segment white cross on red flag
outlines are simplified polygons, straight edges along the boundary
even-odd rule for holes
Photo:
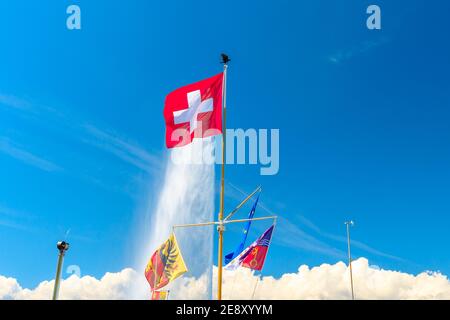
[[[223,84],[223,72],[213,77],[179,88],[167,95],[164,108],[164,116],[166,124],[166,146],[169,148],[180,147],[191,143],[194,138],[202,138],[215,135],[222,133],[222,106]]]

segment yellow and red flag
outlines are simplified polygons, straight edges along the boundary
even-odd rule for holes
[[[168,240],[163,243],[155,252],[148,263],[145,272],[145,276],[150,285],[152,291],[158,290],[188,271],[182,256],[176,239],[174,233],[172,233]]]
[[[169,291],[152,291],[152,295],[151,299],[154,300],[167,300]]]

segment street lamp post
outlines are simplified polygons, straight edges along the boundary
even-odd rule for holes
[[[65,253],[69,248],[69,243],[68,243],[64,241],[59,241],[57,244],[57,248],[59,251],[58,259],[57,268],[54,287],[52,300],[57,300],[58,298],[60,282],[62,266]]]
[[[356,299],[355,298],[354,293],[353,281],[352,268],[351,248],[350,241],[350,226],[354,226],[354,222],[352,221],[348,221],[344,223],[346,224],[347,234],[348,252],[348,258],[349,264],[350,278],[351,292],[352,300]]]

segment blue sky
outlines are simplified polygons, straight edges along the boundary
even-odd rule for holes
[[[65,237],[73,246],[64,263],[79,265],[83,273],[99,277],[108,271],[118,271],[133,263],[136,227],[141,221],[137,212],[157,188],[166,155],[162,111],[165,95],[175,88],[221,72],[218,54],[225,50],[231,57],[228,87],[228,126],[235,128],[280,128],[280,172],[274,176],[260,176],[258,166],[234,166],[227,168],[227,207],[231,209],[242,195],[239,190],[250,192],[260,183],[264,188],[256,215],[274,212],[283,217],[276,230],[264,273],[277,275],[296,271],[300,264],[316,265],[345,259],[345,220],[352,219],[357,223],[352,232],[354,257],[364,256],[379,267],[416,273],[426,270],[438,270],[450,275],[449,231],[450,151],[450,110],[450,48],[446,13],[450,8],[444,1],[354,1],[233,1],[223,2],[201,1],[19,1],[0,3],[0,36],[2,40],[0,86],[0,274],[17,278],[23,286],[31,287],[54,276],[56,260],[55,242]],[[382,30],[370,31],[365,26],[367,5],[377,3],[382,9]],[[66,27],[66,7],[71,4],[81,5],[83,30],[69,31]],[[237,228],[231,228],[226,244],[227,251],[234,249],[239,236]],[[264,226],[251,230],[250,239],[256,238]]]

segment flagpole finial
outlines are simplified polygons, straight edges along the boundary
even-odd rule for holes
[[[229,64],[227,63],[231,61],[231,60],[227,54],[223,53],[221,55],[222,60],[221,63],[227,65],[225,64]]]

